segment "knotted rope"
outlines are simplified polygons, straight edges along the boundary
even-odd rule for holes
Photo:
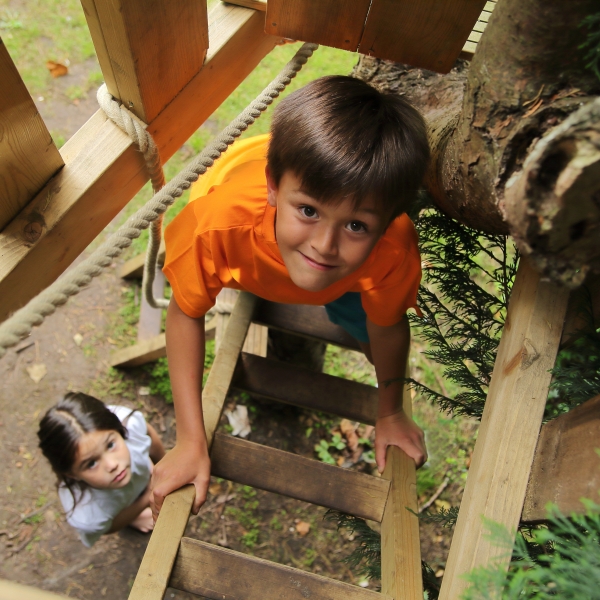
[[[61,305],[65,304],[70,296],[77,294],[84,287],[129,246],[134,239],[153,222],[163,215],[169,206],[188,189],[241,134],[251,124],[258,118],[289,83],[316,49],[318,45],[305,43],[271,83],[236,119],[185,168],[149,200],[147,204],[130,217],[126,222],[86,259],[61,277],[22,308],[15,312],[13,316],[0,325],[0,357],[4,356],[7,349],[29,334],[34,326],[39,325]],[[139,128],[134,126],[137,135]]]

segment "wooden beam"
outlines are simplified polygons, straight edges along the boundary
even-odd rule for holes
[[[233,387],[251,394],[309,409],[322,411],[366,424],[374,424],[377,416],[377,389],[371,386],[290,365],[283,362],[254,356],[249,354],[242,353],[232,383]]]
[[[62,600],[67,597],[60,595],[60,596],[50,592],[4,580],[0,580],[0,600]]]
[[[422,600],[423,596],[422,574],[416,484],[416,469],[414,461],[410,458],[398,447],[390,446],[387,451],[386,464],[382,477],[392,483],[381,526],[381,549],[382,593],[389,595],[397,600]],[[406,414],[412,417],[411,393],[406,385],[403,391],[403,407]],[[407,376],[411,376],[408,369]]]
[[[66,165],[12,221],[0,235],[0,321],[54,281],[104,228],[145,183],[147,176],[140,154],[127,137],[99,111],[60,150]],[[167,160],[214,111],[272,48],[278,40],[263,33],[264,16],[253,10],[219,4],[211,11],[210,27],[211,46],[203,69],[159,115],[148,128],[156,140],[162,159]],[[24,234],[29,224],[39,222],[41,214],[43,223],[41,233],[35,243]]]
[[[344,512],[366,519],[381,522],[390,486],[388,481],[359,472],[334,466],[287,452],[223,434],[216,434],[211,454],[211,473],[215,476],[239,483]]]
[[[554,364],[563,325],[568,298],[568,291],[543,281],[522,256],[509,303],[508,313],[497,355],[488,395],[456,526],[440,594],[440,600],[453,600],[460,597],[468,583],[462,577],[474,568],[489,565],[492,560],[497,564],[508,566],[511,555],[485,536],[486,526],[484,519],[491,520],[504,526],[514,535],[520,518],[551,377],[549,371]]]
[[[263,300],[259,305],[253,320],[257,323],[264,325],[270,328],[277,329],[305,337],[322,341],[349,349],[361,351],[357,341],[341,327],[332,323],[327,316],[324,307],[316,306],[279,304]]]
[[[397,0],[373,0],[371,5],[358,51],[364,54],[404,63],[442,73],[446,73],[450,71],[459,55],[485,5],[485,0],[448,0],[444,2],[437,0],[420,0],[416,2],[397,2]]]
[[[63,161],[39,113],[4,44],[0,37],[0,227],[0,231],[7,225],[63,165]],[[43,215],[39,215],[22,234],[24,238],[35,241],[42,228]]]
[[[550,502],[555,503],[563,514],[580,513],[586,509],[579,499],[588,498],[596,501],[600,483],[600,457],[597,450],[600,445],[600,395],[547,423],[542,427],[530,476],[521,519],[527,522],[538,522],[546,519],[546,505]]]
[[[126,279],[142,279],[146,253],[143,252],[126,261],[119,269],[119,277]],[[164,241],[161,241],[157,258],[157,265],[164,265],[165,253],[165,248]]]
[[[160,513],[129,596],[129,600],[162,600],[171,575],[172,568],[195,496],[194,486],[186,486],[167,496]],[[221,414],[236,362],[248,329],[257,299],[250,294],[242,293],[238,298],[229,323],[226,337],[217,352],[202,395],[204,420],[208,445],[210,449]]]
[[[208,32],[206,0],[189,1],[182,0],[82,0],[82,5],[109,93],[120,100],[145,123],[151,122],[173,99],[201,69],[208,46]]]
[[[393,600],[390,596],[289,567],[189,538],[183,538],[169,585],[174,588],[214,600],[230,599],[263,600],[270,597],[285,600],[308,598],[312,600]]]
[[[355,52],[359,44],[371,2],[367,0],[346,0],[342,3],[337,0],[296,0],[292,2],[285,0],[268,0],[267,5],[265,24],[265,31],[272,35],[276,35],[296,40],[308,41]]]
[[[153,308],[146,299],[142,285],[140,307],[140,313],[137,332],[137,340],[140,342],[154,338],[160,334],[162,326],[163,309],[159,308]],[[156,268],[155,273],[152,290],[153,297],[159,299],[164,298],[165,281],[165,277],[160,268]]]
[[[250,8],[264,12],[267,10],[267,0],[228,0],[228,3],[243,7]]]

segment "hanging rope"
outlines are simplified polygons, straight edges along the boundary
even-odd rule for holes
[[[61,305],[65,304],[70,296],[77,294],[84,287],[129,246],[136,237],[154,221],[163,215],[169,206],[202,175],[238,136],[252,124],[290,82],[319,45],[305,43],[298,51],[292,59],[264,91],[211,143],[182,171],[149,200],[147,204],[132,216],[96,250],[85,260],[65,274],[0,325],[0,357],[4,356],[7,349],[29,334],[34,326],[39,325]]]

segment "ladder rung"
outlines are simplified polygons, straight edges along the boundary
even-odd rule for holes
[[[337,510],[381,523],[390,485],[389,481],[359,472],[344,469],[263,445],[219,433],[215,435],[211,453],[211,471],[213,475],[239,483]]]
[[[324,307],[320,306],[281,304],[263,300],[259,305],[253,318],[254,322],[276,329],[315,339],[353,350],[361,350],[355,339],[351,336],[341,327],[332,323],[328,318]]]
[[[332,414],[365,424],[374,424],[376,420],[378,396],[376,388],[368,385],[290,365],[282,362],[245,353],[241,353],[232,383],[234,388],[266,398]]]
[[[213,600],[232,600],[236,599],[253,600],[268,600],[272,599],[291,600],[306,598],[313,600],[393,600],[390,596],[289,567],[189,538],[182,538],[180,547],[169,584],[171,587]]]

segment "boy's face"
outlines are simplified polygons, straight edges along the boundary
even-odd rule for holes
[[[324,204],[303,192],[301,181],[291,172],[285,172],[277,187],[267,169],[268,203],[277,209],[276,222],[276,238],[279,250],[292,280],[298,287],[310,291],[320,291],[352,273],[362,265],[385,230],[388,221],[375,206],[373,202],[365,201],[357,210],[349,199],[336,203]]]

